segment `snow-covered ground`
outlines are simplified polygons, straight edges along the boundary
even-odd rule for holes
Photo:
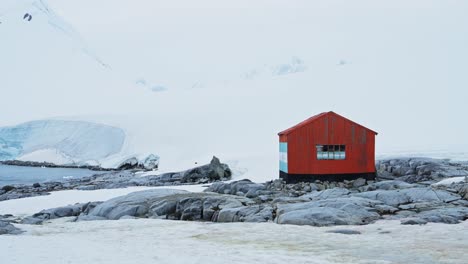
[[[61,219],[45,225],[16,225],[28,232],[17,236],[0,236],[0,248],[2,248],[2,263],[47,263],[51,264],[76,263],[107,263],[111,264],[136,263],[300,263],[379,263],[383,264],[396,263],[466,263],[468,243],[466,236],[468,221],[456,225],[436,224],[429,224],[421,226],[408,226],[400,225],[399,221],[382,221],[366,226],[347,226],[343,228],[359,231],[363,234],[355,235],[332,234],[325,231],[340,229],[344,227],[317,227],[282,225],[270,223],[243,223],[221,224],[146,219],[130,220],[80,222],[70,223]]]

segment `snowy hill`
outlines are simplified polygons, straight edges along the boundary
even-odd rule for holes
[[[20,122],[62,116],[108,113],[115,113],[114,109],[108,109],[119,104],[124,104],[133,95],[138,96],[138,90],[133,91],[129,84],[123,81],[103,62],[88,47],[74,28],[52,10],[45,1],[15,0],[0,3],[0,34],[1,38],[0,51],[0,62],[2,102],[1,121],[3,125],[12,125]],[[31,20],[23,19],[26,14],[31,15]],[[114,105],[104,104],[108,100],[112,100]]]
[[[402,150],[422,153],[436,149],[459,151],[466,149],[468,126],[461,121],[465,108],[467,78],[463,70],[468,57],[465,48],[468,44],[466,3],[439,1],[420,1],[416,3],[400,0],[383,3],[364,1],[343,2],[315,1],[292,1],[288,4],[245,1],[237,1],[226,6],[222,2],[204,0],[196,4],[190,3],[138,0],[129,2],[123,1],[60,0],[38,1],[4,1],[0,5],[0,58],[1,84],[0,126],[10,126],[33,120],[56,118],[61,120],[86,121],[122,128],[126,134],[125,147],[114,157],[145,153],[154,153],[161,156],[161,170],[179,170],[207,161],[214,155],[231,164],[241,177],[249,177],[261,180],[277,177],[277,132],[320,112],[332,110],[378,131],[377,154]],[[33,15],[30,22],[22,18],[27,13]]]

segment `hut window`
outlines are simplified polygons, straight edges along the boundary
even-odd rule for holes
[[[342,160],[346,159],[346,149],[345,145],[316,145],[317,157],[318,160]]]

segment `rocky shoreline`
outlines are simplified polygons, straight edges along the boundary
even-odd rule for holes
[[[77,179],[71,179],[60,182],[56,182],[36,183],[32,185],[7,185],[0,188],[0,201],[30,197],[46,195],[53,191],[68,190],[86,190],[109,189],[122,188],[136,186],[168,186],[194,184],[203,184],[221,180],[225,181],[230,179],[232,174],[228,165],[221,163],[217,157],[213,157],[210,163],[205,165],[193,168],[185,171],[166,173],[156,175],[138,176],[137,172],[141,172],[141,170],[134,170],[112,171],[105,173]]]
[[[94,171],[115,171],[118,169],[110,168],[104,168],[100,166],[84,165],[58,165],[53,163],[45,162],[22,161],[19,160],[8,160],[4,161],[0,161],[0,165],[18,166],[25,167],[40,167],[55,168],[59,168],[80,169],[86,169]]]
[[[381,219],[400,220],[404,225],[423,224],[430,222],[456,224],[468,219],[468,174],[466,164],[452,163],[444,160],[422,159],[403,159],[382,161],[378,162],[378,176],[375,181],[367,181],[361,178],[353,181],[335,182],[314,182],[287,184],[279,180],[262,183],[255,183],[248,180],[235,181],[227,183],[218,181],[230,175],[230,169],[215,158],[211,163],[188,171],[170,174],[163,174],[149,180],[134,179],[130,181],[124,176],[122,181],[112,182],[112,187],[137,186],[136,184],[157,184],[166,185],[205,181],[216,181],[202,193],[194,193],[178,190],[161,189],[136,192],[103,202],[99,201],[44,210],[23,219],[7,216],[0,217],[0,221],[28,224],[40,224],[51,219],[71,216],[71,221],[112,220],[135,218],[151,218],[193,221],[229,222],[274,222],[278,224],[308,225],[315,226],[354,225],[366,225]],[[441,179],[456,179],[453,183],[437,184]],[[89,188],[100,186],[94,181]],[[78,189],[88,188],[82,185]],[[107,181],[103,186],[109,186]]]

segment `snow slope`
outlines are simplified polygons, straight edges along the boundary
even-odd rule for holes
[[[119,128],[98,124],[86,122],[72,121],[48,120],[34,121],[11,127],[0,128],[0,160],[12,160],[14,159],[39,162],[46,161],[58,164],[100,164],[101,161],[121,151],[125,140],[125,134],[123,130]]]
[[[53,11],[45,0],[7,0],[0,3],[0,57],[1,121],[2,125],[12,125],[22,122],[59,116],[82,115],[91,114],[96,115],[123,112],[129,99],[133,96],[138,96],[138,90],[133,90],[131,83],[122,80],[102,61],[96,56],[73,27]],[[22,18],[29,13],[32,17],[31,22]]]
[[[468,44],[468,17],[464,14],[468,4],[460,1],[410,1],[398,0],[379,3],[372,1],[242,1],[230,2],[203,0],[196,4],[186,1],[110,1],[73,0],[21,1],[21,8],[14,12],[2,12],[0,28],[0,71],[10,73],[2,76],[0,125],[14,125],[26,121],[56,117],[62,120],[88,121],[122,128],[127,135],[124,149],[118,154],[123,157],[136,153],[155,153],[161,157],[161,170],[185,169],[197,163],[207,162],[214,154],[234,167],[238,177],[248,177],[260,181],[277,177],[277,132],[320,112],[332,110],[378,131],[377,154],[403,150],[418,153],[442,149],[448,152],[466,153],[468,125],[460,121],[467,110],[466,104],[468,79],[463,69],[468,56],[465,48]],[[22,17],[25,12],[34,13],[31,21],[26,23]],[[49,3],[48,12],[42,12],[34,6]],[[50,24],[67,24],[65,33]],[[66,18],[80,33],[81,37],[61,18]],[[164,87],[164,92],[151,92],[150,87]],[[135,80],[145,80],[145,85],[135,84]]]

